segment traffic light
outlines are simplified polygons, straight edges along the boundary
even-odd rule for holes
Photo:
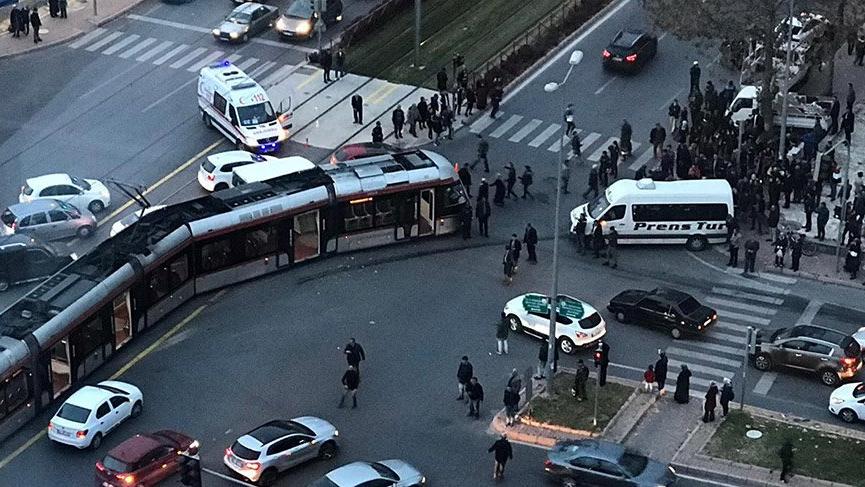
[[[594,364],[596,368],[600,366],[602,362],[603,358],[603,351],[602,342],[599,342],[597,347],[593,354]]]
[[[201,468],[200,459],[196,456],[191,456],[181,453],[179,456],[178,461],[180,468],[181,481],[184,485],[194,487],[202,487],[201,472]]]
[[[609,355],[610,347],[606,342],[600,341],[594,355],[596,366],[599,367],[598,376],[598,385],[602,387],[606,384],[607,368],[609,364]]]

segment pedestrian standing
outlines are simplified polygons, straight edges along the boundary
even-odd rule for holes
[[[488,449],[488,452],[493,452],[495,460],[493,478],[495,480],[502,480],[504,476],[505,467],[508,460],[513,458],[513,453],[511,445],[507,438],[506,434],[502,433],[500,438]]]
[[[852,111],[853,106],[856,100],[856,93],[852,82],[848,82],[848,87],[846,99],[846,108],[848,111]]]
[[[530,224],[532,223],[527,223],[524,233],[523,241],[526,246],[528,254],[528,262],[532,264],[537,264],[536,247],[538,242],[538,238],[536,229]]]
[[[609,266],[613,269],[617,268],[618,261],[617,248],[618,233],[614,227],[611,227],[606,238],[606,260],[602,265]]]
[[[488,230],[488,223],[491,212],[491,208],[488,199],[479,197],[477,201],[476,216],[477,220],[478,220],[479,236],[489,237]]]
[[[780,210],[777,205],[774,204],[769,207],[769,213],[767,219],[767,225],[770,231],[770,239],[767,239],[767,241],[777,241],[779,238],[779,231],[778,226],[780,222]]]
[[[679,104],[678,99],[674,99],[668,108],[669,126],[669,130],[671,133],[676,129],[678,125],[678,121],[681,113],[681,107]]]
[[[576,129],[574,121],[573,104],[569,103],[565,110],[564,116],[564,120],[566,124],[565,135],[570,135]]]
[[[693,63],[689,73],[690,75],[690,92],[693,92],[695,90],[699,90],[701,73],[699,62],[695,60]]]
[[[850,280],[856,279],[859,270],[861,266],[861,246],[858,238],[857,238],[848,244],[848,251],[845,260],[845,270],[851,274]]]
[[[848,108],[843,115],[841,123],[841,127],[844,132],[846,142],[849,144],[851,143],[851,138],[854,131],[855,117],[851,108]]]
[[[786,439],[778,452],[778,455],[781,462],[780,481],[784,483],[788,483],[788,478],[791,474],[793,469],[793,461],[794,453],[792,444],[790,440]]]
[[[320,55],[321,63],[323,71],[323,82],[327,83],[331,82],[330,73],[332,65],[333,58],[330,49],[323,49]]]
[[[643,391],[647,393],[654,391],[656,379],[655,378],[654,365],[650,364],[644,372],[642,387]]]
[[[519,403],[520,397],[519,393],[515,393],[510,387],[505,387],[503,399],[506,417],[506,426],[512,426],[516,419],[519,408]]]
[[[67,19],[67,8],[68,4],[67,0],[60,0],[58,1],[59,11],[59,17],[63,19]]]
[[[33,29],[33,33],[34,43],[43,42],[39,34],[42,23],[38,13],[38,8],[33,8],[30,14],[30,23]]]
[[[354,366],[359,372],[359,366],[361,361],[365,360],[365,352],[362,346],[356,342],[355,338],[351,338],[344,348],[344,352],[348,365]]]
[[[533,183],[533,171],[529,165],[525,165],[524,173],[520,176],[520,180],[522,187],[523,193],[521,198],[525,200],[528,195],[533,201],[535,199],[534,195],[530,192],[529,188]]]
[[[363,100],[362,96],[358,94],[354,94],[351,98],[351,105],[353,113],[353,124],[363,124]]]
[[[594,254],[593,258],[600,258],[600,251],[604,245],[604,237],[603,230],[604,220],[599,220],[594,223],[594,226],[592,232],[592,239]]]
[[[466,204],[462,210],[461,217],[462,235],[464,240],[472,239],[471,230],[473,218],[473,210],[470,204]]]
[[[507,189],[506,198],[510,199],[512,195],[514,199],[518,199],[518,195],[515,193],[514,189],[517,179],[516,171],[513,162],[508,162],[505,168],[507,171],[506,184],[507,182]]]
[[[738,264],[739,250],[742,238],[738,228],[733,228],[729,241],[728,248],[729,254],[729,258],[727,266],[735,268]]]
[[[574,229],[575,240],[577,247],[579,255],[584,255],[586,248],[586,232],[587,222],[585,212],[579,214],[580,215]]]
[[[865,65],[865,36],[864,36],[857,39],[855,49],[855,55],[854,64],[860,66]]]
[[[494,119],[498,112],[500,107],[500,103],[503,96],[502,89],[497,86],[492,89],[490,96],[491,110],[490,114],[490,118]]]
[[[661,123],[656,123],[654,127],[651,129],[649,138],[650,142],[653,146],[653,153],[655,159],[659,159],[659,155],[660,151],[663,147],[664,142],[666,138],[666,132],[664,128],[659,124]]]
[[[467,356],[462,356],[457,372],[459,396],[455,399],[467,401],[465,397],[466,387],[473,375],[473,367]]]
[[[744,270],[743,274],[747,275],[747,274],[755,272],[755,267],[756,255],[759,249],[759,241],[754,238],[745,241],[745,261]]]
[[[372,130],[372,142],[377,144],[383,143],[384,138],[383,131],[380,121],[376,121],[374,128]]]
[[[522,380],[517,368],[513,368],[508,380],[507,384],[507,388],[519,395],[522,389]]]
[[[538,361],[536,373],[537,374],[533,377],[537,380],[545,379],[545,372],[546,364],[549,358],[548,347],[548,342],[543,340],[540,344],[538,355]]]
[[[668,360],[665,353],[659,349],[658,352],[659,357],[655,364],[655,373],[659,396],[663,396],[666,394],[665,385],[668,368]]]
[[[799,272],[800,261],[802,253],[803,241],[805,237],[803,233],[799,233],[793,237],[790,243],[791,253],[791,269],[795,272]]]
[[[856,43],[857,39],[856,31],[853,29],[849,29],[846,36],[847,48],[847,56],[853,56]]]
[[[394,131],[394,136],[397,140],[403,138],[402,132],[405,121],[405,114],[400,105],[399,104],[392,113],[392,120]]]
[[[421,97],[417,105],[418,113],[418,124],[421,129],[426,129],[430,114],[429,110],[429,106],[426,101],[424,97]]]
[[[437,88],[440,93],[447,93],[448,89],[448,76],[446,72],[446,67],[442,66],[436,75],[437,81]]]
[[[20,9],[19,13],[20,17],[19,24],[21,29],[24,33],[25,36],[28,36],[30,32],[30,11],[29,7],[25,6]]]
[[[682,364],[681,369],[676,380],[676,389],[674,395],[674,400],[680,404],[685,404],[689,403],[690,397],[689,393],[691,372],[686,364]]]
[[[503,207],[506,192],[506,188],[504,183],[502,179],[502,174],[497,172],[496,179],[493,184],[494,192],[493,202],[496,206]]]
[[[817,215],[817,236],[818,240],[824,240],[825,236],[825,228],[829,220],[830,213],[827,206],[825,202],[821,202],[820,205],[816,211]]]
[[[725,418],[729,412],[729,403],[734,400],[735,396],[732,384],[731,379],[727,378],[723,378],[723,385],[720,392],[720,402],[722,409],[722,414]]]
[[[484,138],[482,134],[477,134],[478,141],[477,150],[477,158],[472,165],[472,167],[483,161],[484,168],[484,172],[489,172],[488,153],[489,149],[489,145],[488,141]]]
[[[505,283],[509,285],[512,283],[515,271],[516,265],[515,267],[514,255],[513,251],[509,245],[505,245],[505,253],[502,261],[505,279]]]
[[[468,197],[472,197],[471,189],[472,183],[472,179],[470,170],[470,166],[466,164],[461,166],[457,171],[458,177],[466,190]]]
[[[599,160],[597,174],[599,179],[599,183],[605,187],[609,186],[609,182],[610,158],[608,154],[607,150],[603,150]]]
[[[443,130],[447,132],[447,136],[449,140],[453,140],[453,122],[454,118],[452,110],[448,106],[444,105],[441,110],[440,117]]]
[[[465,100],[465,89],[462,85],[458,85],[455,89],[454,98],[453,108],[456,115],[461,115],[462,106]]]
[[[58,1],[56,0],[48,0],[49,12],[50,17],[52,18],[56,18],[59,14],[59,8]]]
[[[478,200],[483,199],[489,199],[489,185],[486,180],[486,178],[482,178],[478,188],[477,197]]]
[[[577,401],[582,401],[587,398],[586,387],[589,377],[589,370],[586,366],[583,359],[579,359],[578,362],[574,381],[573,394]]]
[[[806,190],[803,199],[803,207],[805,214],[805,223],[804,232],[810,232],[812,228],[812,214],[815,210],[815,206],[816,202],[814,192],[810,190]]]
[[[566,163],[562,163],[560,167],[561,190],[563,194],[570,194],[569,190],[568,190],[570,174],[570,169]]]
[[[407,117],[407,123],[409,127],[409,132],[413,137],[417,138],[417,134],[416,130],[417,128],[417,124],[419,120],[419,116],[418,109],[416,104],[411,104],[408,110]]]
[[[586,191],[582,195],[584,200],[589,200],[588,195],[592,192],[592,199],[597,198],[599,193],[599,169],[598,164],[593,164],[590,170],[588,177],[588,186]]]
[[[335,75],[338,80],[346,74],[345,69],[345,53],[343,49],[339,48],[335,56],[334,62],[335,70]],[[61,0],[59,1],[63,2],[66,0]]]
[[[476,419],[479,419],[480,415],[480,408],[484,398],[484,393],[483,388],[476,377],[472,377],[466,386],[465,391],[469,401],[469,411],[467,416],[472,416]]]
[[[713,422],[715,419],[715,411],[717,404],[717,397],[719,393],[718,388],[715,382],[711,381],[710,385],[704,399],[704,412],[702,420],[704,423],[709,422]]]
[[[497,354],[500,355],[504,354],[508,354],[508,338],[510,329],[509,325],[509,321],[504,317],[498,322],[496,331],[497,347]]]
[[[338,406],[339,409],[343,407],[347,396],[351,396],[352,400],[352,409],[357,408],[357,399],[356,394],[359,387],[360,377],[358,370],[354,366],[350,365],[342,377],[341,381],[344,387],[344,391]]]
[[[467,86],[465,89],[466,109],[465,114],[466,117],[471,116],[474,108],[477,101],[477,96],[475,90],[471,86]]]
[[[13,7],[10,12],[10,20],[9,18],[10,26],[10,30],[12,33],[12,37],[19,38],[20,36],[20,31],[23,30],[20,25],[20,10],[18,7],[17,3],[12,5]]]

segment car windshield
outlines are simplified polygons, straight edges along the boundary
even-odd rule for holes
[[[60,409],[57,414],[58,417],[77,423],[86,423],[87,420],[91,412],[91,410],[70,404],[66,403]]]
[[[690,315],[700,308],[700,304],[692,297],[688,297],[683,301],[678,304],[680,311],[686,315]]]
[[[59,200],[56,200],[56,202],[60,208],[64,210],[72,213],[72,218],[79,218],[80,216],[78,209],[75,206]]]
[[[104,458],[102,462],[104,467],[109,470],[116,472],[127,472],[132,470],[130,465],[115,458],[109,455]]]
[[[293,17],[307,19],[311,18],[313,14],[313,10],[312,3],[306,0],[296,0],[290,4],[286,11],[285,15],[289,17]]]
[[[246,24],[250,23],[251,15],[244,11],[242,12],[232,12],[226,19],[227,21],[238,24]]]
[[[91,186],[86,180],[74,176],[70,176],[70,178],[73,184],[87,191],[91,190]]]
[[[270,102],[264,102],[255,105],[243,106],[237,107],[237,112],[241,125],[246,126],[252,126],[272,122],[276,120],[276,116]]]
[[[606,210],[610,205],[609,201],[607,199],[605,194],[600,194],[594,201],[589,204],[588,209],[589,215],[594,219],[599,218]]]
[[[619,460],[619,465],[633,478],[641,474],[646,468],[648,461],[647,457],[628,452],[625,452]]]
[[[388,467],[378,462],[375,462],[370,464],[371,467],[383,477],[395,481],[399,480],[398,475],[392,470]]]
[[[259,458],[260,452],[246,447],[237,441],[230,447],[234,455],[242,459],[249,460],[255,460]]]

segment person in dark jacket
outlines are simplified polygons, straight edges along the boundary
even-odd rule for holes
[[[542,379],[546,379],[545,372],[546,366],[549,359],[548,341],[544,340],[540,344],[538,355],[537,375],[533,377],[538,380]],[[557,369],[557,363],[559,359],[559,351],[558,347],[554,347],[554,355],[551,369],[554,374]]]
[[[663,396],[666,394],[665,385],[668,368],[668,360],[664,351],[658,350],[659,357],[655,364],[655,371],[656,381],[658,385],[658,392],[659,396]]]
[[[536,229],[530,224],[532,223],[527,223],[526,228],[524,233],[523,242],[526,246],[528,254],[528,262],[532,264],[537,264],[536,247],[538,242],[538,238]]]
[[[738,229],[734,228],[730,236],[729,241],[729,258],[727,266],[736,268],[738,264],[739,250],[741,243],[742,238],[740,234]]]
[[[466,117],[471,116],[477,101],[476,91],[471,86],[467,86],[465,90],[466,109],[465,114]]]
[[[690,399],[689,392],[691,372],[686,364],[682,364],[680,373],[678,375],[676,381],[676,389],[674,395],[674,400],[680,404],[687,404]]]
[[[482,178],[478,188],[477,197],[478,200],[483,199],[489,199],[489,185],[485,178]]]
[[[352,409],[357,408],[357,400],[356,395],[360,380],[360,376],[358,371],[355,367],[350,365],[342,377],[341,381],[344,387],[344,392],[338,406],[340,408],[344,407],[344,403],[347,396],[351,396],[353,402]]]
[[[503,317],[497,324],[496,336],[497,342],[497,354],[500,355],[504,354],[508,354],[508,339],[510,330],[509,323],[507,319]]]
[[[758,240],[754,238],[745,241],[745,259],[744,270],[743,274],[747,275],[747,274],[755,272],[755,267],[756,255],[759,249],[760,245]]]
[[[471,239],[472,235],[471,229],[473,220],[473,210],[471,204],[466,204],[463,208],[461,213],[461,217],[462,235],[464,240]]]
[[[592,198],[597,198],[599,193],[599,168],[598,164],[593,164],[588,175],[588,184],[587,189],[582,195],[584,200],[588,200],[589,193],[592,193]]]
[[[480,408],[484,398],[484,393],[483,388],[476,377],[472,377],[464,389],[469,400],[469,411],[467,416],[472,416],[476,419],[479,419],[480,415]]]
[[[508,460],[513,458],[513,453],[511,445],[507,438],[506,434],[502,433],[501,438],[494,443],[488,450],[488,452],[493,452],[495,460],[493,479],[495,480],[499,480],[503,479],[505,467]]]
[[[592,242],[594,253],[594,258],[600,258],[600,252],[604,245],[603,220],[595,221],[592,233]]]
[[[345,64],[346,56],[344,50],[340,47],[334,57],[334,62],[335,76],[337,80],[346,75],[345,68]]]
[[[720,404],[722,408],[722,415],[726,417],[729,412],[729,404],[735,397],[731,379],[727,378],[723,378],[723,385],[720,392]]]
[[[489,237],[488,230],[488,223],[491,212],[491,208],[488,199],[479,197],[477,201],[476,213],[476,217],[478,221],[479,235],[485,237]]]
[[[613,269],[617,268],[618,262],[618,234],[615,228],[611,226],[606,238],[606,243],[607,247],[606,252],[606,260],[602,265],[609,266]]]
[[[29,7],[25,6],[19,9],[19,29],[23,32],[25,36],[28,36],[30,32],[30,11]]]
[[[513,254],[514,263],[515,269],[518,267],[520,255],[522,249],[522,245],[520,240],[515,233],[513,233],[509,242],[508,246],[511,250]]]
[[[461,360],[458,367],[457,373],[459,396],[455,399],[460,400],[468,401],[465,397],[466,387],[473,375],[473,367],[467,356],[462,356]]]
[[[851,275],[850,280],[856,279],[859,270],[861,266],[861,247],[859,239],[857,238],[848,244],[848,251],[845,260],[845,270]]]
[[[587,223],[585,212],[581,213],[575,226],[574,227],[574,239],[576,243],[579,255],[584,255],[587,247],[586,231]]]
[[[348,365],[354,366],[359,372],[359,365],[361,361],[365,360],[365,352],[362,346],[356,342],[355,338],[351,338],[344,348],[344,352]]]
[[[780,481],[784,483],[788,483],[788,477],[791,473],[793,469],[793,461],[794,453],[791,441],[787,439],[778,451],[778,455],[781,462]]]
[[[58,15],[59,10],[58,1],[56,0],[48,0],[49,12],[49,16],[55,19]]]
[[[707,392],[706,393],[704,401],[704,414],[702,419],[704,423],[707,422],[713,422],[715,419],[715,411],[717,404],[717,397],[719,393],[718,387],[714,381],[712,381]]]
[[[698,61],[694,61],[689,73],[690,81],[690,92],[692,92],[696,89],[699,90],[701,74],[701,69]]]
[[[472,179],[469,165],[466,164],[461,166],[457,172],[458,177],[466,190],[468,197],[472,198],[471,187],[472,183]]]
[[[331,82],[330,73],[332,65],[333,59],[332,52],[328,49],[323,49],[320,53],[320,59],[323,72],[323,81],[327,83]]]
[[[502,179],[502,174],[498,173],[495,180],[493,184],[494,191],[493,202],[496,206],[503,207],[506,193],[506,189],[505,184]]]
[[[382,143],[384,139],[383,130],[381,126],[381,122],[376,120],[376,124],[372,130],[372,143]]]
[[[502,261],[505,278],[505,283],[509,285],[512,283],[514,274],[516,269],[514,258],[514,254],[510,246],[511,245],[505,245],[505,253]]]
[[[60,18],[64,19],[68,18],[67,15],[67,8],[68,4],[67,0],[58,0],[59,16]]]
[[[354,94],[351,98],[351,105],[353,113],[353,124],[363,124],[363,100],[362,96],[358,94]]]
[[[575,374],[574,384],[572,392],[577,401],[582,401],[587,398],[586,387],[589,377],[589,370],[585,365],[583,359],[579,359]]]
[[[842,117],[841,126],[844,132],[846,141],[849,145],[851,142],[851,137],[855,127],[855,117],[853,113],[852,109],[847,109]]]
[[[791,238],[789,244],[791,252],[791,270],[795,272],[799,272],[800,261],[802,253],[803,247],[804,233],[798,233]]]
[[[23,30],[20,24],[20,14],[21,10],[19,9],[16,2],[10,12],[10,24],[9,28],[12,33],[12,37],[16,38],[20,37],[20,31]]]
[[[30,14],[30,24],[33,29],[33,35],[34,43],[42,42],[39,32],[42,23],[38,13],[38,9],[34,8]]]
[[[422,97],[417,105],[419,118],[418,119],[418,124],[421,129],[426,129],[430,117],[430,113],[429,106],[427,102],[424,97]]]
[[[405,123],[405,114],[400,105],[399,104],[392,113],[392,120],[394,131],[394,136],[397,140],[403,138],[402,130]]]
[[[830,213],[827,206],[825,202],[821,202],[819,206],[816,211],[817,217],[816,221],[817,229],[817,238],[821,241],[825,239],[825,228],[829,220]]]
[[[522,199],[526,199],[527,196],[533,200],[535,199],[534,195],[530,192],[529,188],[533,183],[533,171],[529,165],[525,165],[524,173],[520,176],[520,181],[522,185],[523,189]]]
[[[653,147],[653,154],[655,159],[659,159],[660,150],[663,148],[663,145],[666,138],[666,130],[659,124],[661,123],[656,123],[655,127],[651,129],[649,139]]]
[[[519,403],[520,397],[519,393],[513,391],[511,387],[506,387],[504,391],[503,400],[506,416],[506,425],[511,427],[514,423],[519,409]]]
[[[512,197],[518,200],[518,196],[513,189],[516,183],[517,179],[516,171],[513,162],[508,162],[505,167],[507,171],[507,175],[506,180],[507,187],[506,198],[510,199]]]

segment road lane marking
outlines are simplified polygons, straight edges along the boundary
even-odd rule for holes
[[[617,79],[617,77],[613,77],[610,79],[596,90],[593,94],[597,95],[601,94],[611,83]]]
[[[134,42],[140,38],[140,36],[136,34],[132,34],[102,51],[102,54],[111,55],[119,51],[128,45]]]
[[[124,34],[123,32],[114,32],[84,49],[89,52],[93,52],[101,48]]]
[[[141,113],[145,113],[158,105],[167,99],[187,88],[191,84],[197,81],[197,78],[192,78],[168,93],[164,95],[152,103],[141,110]]]
[[[145,39],[129,49],[120,54],[119,57],[123,59],[127,59],[133,55],[139,52],[153,43],[158,39],[150,37],[150,38]]]
[[[784,300],[779,298],[757,294],[721,287],[714,287],[711,289],[711,293],[724,295],[737,298],[763,302],[768,304],[781,305]]]
[[[744,310],[766,315],[774,315],[777,313],[777,309],[761,306],[742,303],[741,302],[718,298],[712,296],[705,298],[705,301],[720,306],[728,307],[737,310]]]
[[[11,462],[22,453],[32,446],[34,443],[46,435],[46,430],[43,428],[40,432],[36,434],[32,437],[26,442],[10,454],[0,462],[0,469],[2,469]]]
[[[257,58],[251,57],[253,58],[248,58],[244,61],[238,64],[237,66],[242,70],[246,71],[246,69],[257,63],[260,60]]]
[[[725,318],[730,318],[736,321],[743,321],[763,326],[768,325],[772,320],[768,318],[757,317],[746,314],[733,312],[729,311],[722,311],[719,316],[722,320]]]
[[[198,72],[202,68],[211,63],[225,54],[223,51],[214,51],[198,61],[197,61],[187,68],[187,72]]]
[[[629,169],[635,171],[647,163],[649,159],[653,157],[654,153],[653,152],[653,148],[647,148],[629,167]],[[632,142],[632,146],[635,145]],[[632,154],[634,149],[632,148]]]
[[[587,159],[593,162],[597,162],[599,161],[604,150],[605,150],[615,141],[619,139],[616,137],[609,137],[609,139],[596,149]],[[589,145],[590,143],[585,144]]]
[[[254,79],[258,75],[263,73],[272,68],[276,63],[271,61],[267,61],[253,70],[252,72],[247,74]]]
[[[538,119],[534,119],[530,121],[518,131],[508,139],[511,142],[520,142],[544,122]]]
[[[707,335],[708,337],[720,340],[725,342],[739,344],[743,345],[742,349],[744,349],[745,338],[746,339],[745,335],[732,335],[718,331],[716,328],[711,333]]]
[[[489,135],[490,137],[495,138],[499,138],[509,131],[518,123],[524,118],[520,115],[511,115],[509,118],[492,132]]]
[[[683,356],[693,360],[711,362],[726,366],[734,367],[738,367],[741,365],[741,361],[724,358],[709,354],[703,353],[697,350],[688,350],[675,347],[667,347],[666,352],[668,356],[672,355]],[[699,343],[694,345],[699,346]]]
[[[763,395],[767,395],[778,376],[777,372],[765,372],[758,381],[755,385],[753,392],[757,394]]]
[[[200,47],[196,48],[168,66],[173,69],[177,69],[189,63],[194,59],[197,58],[207,51],[207,48]]]
[[[97,38],[108,30],[100,27],[87,34],[81,38],[67,45],[71,48],[76,49],[85,45]]]
[[[261,85],[269,87],[283,80],[283,77],[285,77],[294,69],[294,65],[284,65],[266,77],[261,81]]]
[[[205,28],[197,26],[151,17],[134,14],[130,14],[125,17],[133,20],[171,27],[179,29],[202,33],[212,34],[212,29]]]
[[[544,142],[562,127],[558,124],[552,124],[533,139],[528,145],[536,148],[543,144]]]
[[[173,41],[163,41],[162,43],[138,57],[137,56],[136,61],[142,62],[146,61],[160,53],[169,47],[174,44]]]
[[[729,330],[742,333],[747,333],[748,325],[742,325],[734,323],[724,320],[719,320],[714,326],[718,328]]]
[[[698,364],[689,364],[673,359],[668,359],[669,368],[680,367],[683,365],[687,365],[690,370],[705,374],[713,375],[717,378],[716,382],[720,382],[720,379],[726,377],[731,377],[734,375],[734,371],[725,370]]]
[[[793,284],[797,282],[797,278],[783,276],[778,274],[765,272],[758,272],[757,274],[760,278],[785,284]]]
[[[709,342],[695,342],[695,346],[702,348],[727,354],[741,356],[743,352],[742,349],[721,345]]]
[[[480,133],[492,124],[496,120],[492,118],[487,116],[482,116],[472,124],[471,123],[470,130],[471,133]]]
[[[820,310],[824,303],[822,301],[814,300],[810,300],[808,304],[802,314],[797,321],[796,325],[807,325],[811,324],[816,316],[817,312]]]
[[[171,58],[187,48],[189,46],[185,44],[181,44],[176,47],[167,53],[153,61],[153,65],[162,65]]]

